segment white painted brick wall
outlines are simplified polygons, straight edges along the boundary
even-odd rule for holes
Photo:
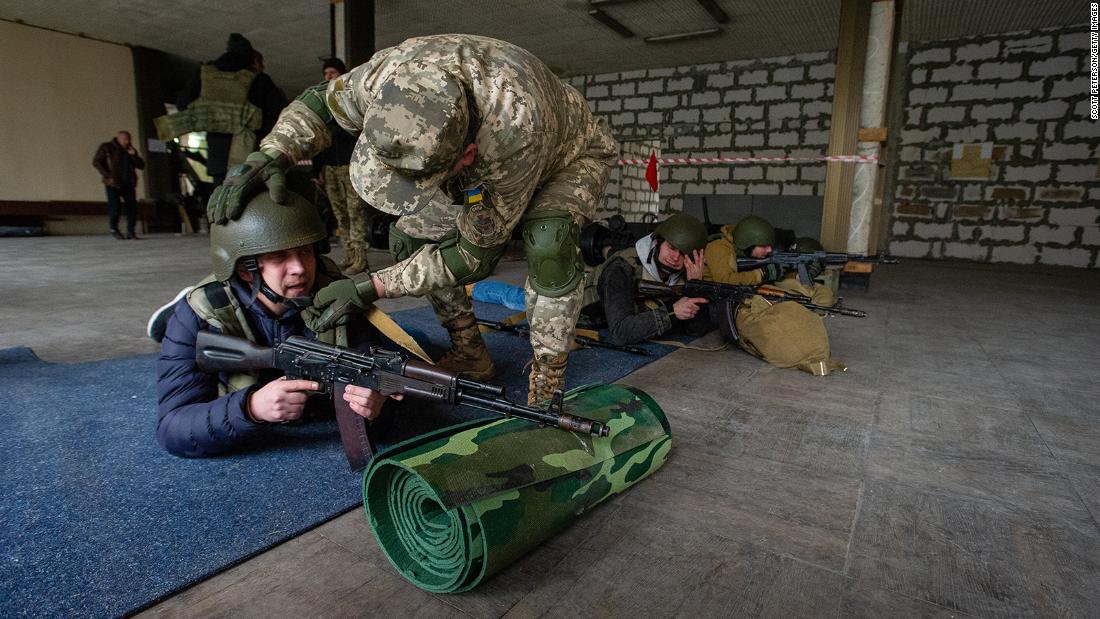
[[[1066,245],[1073,242],[1078,228],[1069,226],[1049,226],[1037,225],[1030,228],[1029,235],[1029,241],[1034,243]]]
[[[780,69],[776,69],[773,73],[771,82],[784,82],[801,81],[805,78],[806,70],[804,66],[799,66],[795,67],[792,67]]]
[[[1032,264],[1035,262],[1038,252],[1034,245],[1016,245],[1014,246],[996,246],[992,248],[990,260],[993,262],[1001,262],[1021,264]]]
[[[1018,243],[1025,241],[1026,233],[1026,227],[1022,225],[1010,226],[995,226],[991,225],[982,227],[982,238],[991,241],[1004,241]]]
[[[721,74],[708,75],[707,79],[707,86],[711,89],[725,89],[733,86],[735,82],[735,74],[731,73],[725,73]]]
[[[943,68],[933,70],[931,74],[930,81],[935,82],[960,82],[972,80],[974,76],[974,70],[972,66],[963,64],[964,65],[953,65]]]
[[[1053,81],[1050,96],[1053,98],[1063,98],[1080,96],[1089,92],[1089,85],[1087,77],[1083,75],[1079,77],[1071,79],[1062,79]],[[1080,103],[1087,103],[1086,99]],[[1081,113],[1083,114],[1085,110],[1082,108]]]
[[[748,71],[740,74],[738,78],[738,85],[752,85],[765,84],[769,83],[767,70],[759,70],[755,71]]]
[[[961,122],[965,116],[967,109],[965,106],[950,107],[938,106],[929,110],[927,116],[927,122],[932,123]]]
[[[1058,38],[1058,51],[1063,53],[1068,51],[1079,50],[1085,50],[1089,49],[1090,39],[1088,32],[1071,33],[1061,34]]]
[[[1052,48],[1053,37],[1044,35],[1022,39],[1012,39],[1005,41],[1005,52],[1010,55],[1020,53],[1032,53],[1045,54],[1050,52]]]
[[[825,85],[821,83],[814,83],[810,84],[800,84],[792,85],[790,89],[790,97],[793,99],[819,99],[825,96]]]
[[[977,73],[977,78],[981,80],[991,80],[1018,79],[1023,74],[1023,64],[1019,62],[991,62],[979,65]]]
[[[986,43],[963,45],[956,50],[955,56],[956,60],[968,62],[971,61],[992,59],[998,56],[1000,49],[1000,41],[992,41]]]
[[[786,86],[769,86],[767,87],[761,87],[756,89],[754,94],[757,101],[769,101],[782,99],[786,99]]]
[[[1009,182],[1028,181],[1033,182],[1037,182],[1045,180],[1049,178],[1051,174],[1051,165],[1047,164],[1038,164],[1029,166],[1010,166],[1006,167],[1002,180]]]
[[[984,121],[992,119],[1006,119],[1012,117],[1015,106],[1011,103],[1001,103],[992,105],[975,105],[970,108],[972,117],[975,121]]]
[[[932,63],[936,63],[947,62],[951,60],[951,48],[932,48],[913,54],[910,60],[910,64],[917,65]]]
[[[1069,108],[1069,104],[1065,101],[1053,100],[1024,104],[1021,110],[1020,115],[1021,120],[1043,120],[1059,118],[1065,115]]]
[[[912,105],[924,105],[929,104],[942,103],[947,100],[948,92],[948,88],[920,88],[910,90],[909,95],[909,103]]]
[[[1091,250],[1080,248],[1069,249],[1051,248],[1043,248],[1038,261],[1043,264],[1057,265],[1079,267],[1088,267],[1091,256]]]
[[[1043,60],[1033,61],[1028,70],[1028,75],[1040,77],[1052,75],[1057,75],[1059,76],[1076,71],[1078,64],[1078,58],[1073,56],[1061,56]]]
[[[943,255],[948,258],[961,259],[980,261],[985,261],[989,253],[989,248],[976,243],[956,242],[945,242],[943,248]]]
[[[1072,121],[1065,124],[1064,136],[1072,138],[1100,138],[1100,122],[1088,120],[1084,121]]]
[[[1020,123],[996,125],[993,130],[996,140],[1035,140],[1038,136],[1038,125],[1034,123],[1025,123]]]
[[[1100,217],[1100,208],[1094,207],[1080,207],[1076,208],[1051,208],[1048,216],[1048,220],[1052,225],[1063,226],[1096,226]]]
[[[924,258],[930,256],[932,243],[921,241],[899,241],[891,240],[889,244],[889,253],[898,257],[917,258]]]
[[[993,84],[963,84],[952,88],[951,93],[951,101],[967,101],[976,100],[985,101],[996,97],[997,91],[997,86]],[[937,101],[928,99],[927,103],[940,103],[947,99]],[[913,101],[911,96],[911,102],[917,102]]]
[[[915,236],[926,239],[939,239],[950,238],[955,224],[947,223],[915,223],[913,231]]]
[[[1095,181],[1097,172],[1097,163],[1091,163],[1086,165],[1080,165],[1058,164],[1055,179],[1060,183],[1079,183]]]
[[[952,129],[948,129],[945,135],[945,140],[949,143],[967,143],[984,142],[988,140],[989,134],[989,126],[986,124],[974,124]]]
[[[1044,96],[1044,80],[1036,80],[1034,81],[1021,81],[997,84],[996,97],[1000,99],[1029,98],[1039,98]]]

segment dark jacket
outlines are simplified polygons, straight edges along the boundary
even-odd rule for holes
[[[157,364],[158,421],[156,431],[157,441],[171,454],[186,457],[202,457],[222,454],[244,446],[262,432],[266,424],[253,422],[248,416],[245,407],[251,394],[262,385],[281,376],[280,372],[272,370],[260,374],[260,385],[219,396],[219,381],[225,381],[224,376],[205,373],[196,368],[195,345],[198,330],[214,330],[198,317],[184,298],[177,304],[168,324]],[[234,277],[232,288],[244,311],[259,345],[272,346],[282,342],[291,335],[313,336],[305,326],[297,309],[274,319],[257,299],[248,305],[249,289]],[[371,328],[349,329],[349,334],[358,334],[363,341],[352,342],[353,347],[362,349],[372,342],[378,343]],[[331,404],[327,398],[316,397],[307,404],[307,411],[332,415]]]
[[[636,269],[621,257],[612,257],[600,274],[597,284],[600,300],[599,307],[586,308],[586,314],[598,313],[601,309],[608,326],[610,342],[616,345],[629,345],[666,334],[698,336],[704,335],[710,328],[710,322],[705,305],[695,318],[685,321],[676,318],[672,311],[672,304],[656,300],[656,307],[650,309],[636,299],[639,279]]]
[[[93,166],[100,172],[104,184],[119,187],[135,187],[137,182],[136,170],[144,169],[145,163],[135,149],[135,154],[130,155],[125,148],[120,145],[115,138],[99,146],[93,159]]]
[[[313,158],[313,169],[314,173],[318,172],[322,166],[344,166],[349,165],[358,137],[347,132],[342,129],[331,131],[332,144]]]

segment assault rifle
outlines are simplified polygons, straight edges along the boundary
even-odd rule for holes
[[[746,301],[754,296],[759,295],[774,302],[789,301],[795,302],[811,310],[852,317],[865,318],[866,312],[858,309],[813,304],[811,297],[764,286],[724,284],[705,280],[689,280],[684,284],[671,286],[644,280],[638,286],[639,295],[650,297],[701,297],[713,301],[730,300],[736,303]]]
[[[762,268],[769,264],[776,264],[786,268],[793,268],[797,270],[799,279],[802,284],[809,286],[813,284],[813,278],[809,276],[807,265],[819,262],[825,265],[843,265],[849,262],[858,262],[876,264],[898,264],[898,259],[888,256],[868,256],[833,252],[818,251],[814,252],[796,253],[781,252],[772,254],[765,258],[737,258],[737,271],[742,271]]]
[[[582,347],[602,348],[640,355],[651,355],[650,351],[640,347],[629,345],[620,346],[582,335],[574,335],[574,340]],[[478,319],[477,324],[491,329],[524,337],[529,337],[530,331],[529,327],[521,325],[514,325],[500,322]]]
[[[274,368],[283,371],[288,378],[312,380],[320,384],[320,392],[332,394],[338,426],[346,456],[353,471],[363,469],[375,453],[375,445],[368,433],[365,419],[356,414],[341,397],[344,387],[351,384],[372,389],[384,395],[403,394],[408,397],[471,407],[579,433],[600,437],[608,435],[609,429],[601,422],[563,413],[562,392],[556,391],[546,410],[514,403],[504,397],[503,387],[463,379],[453,372],[416,360],[408,359],[403,353],[376,348],[363,352],[293,336],[272,348],[260,346],[243,339],[200,330],[196,343],[196,357],[199,368],[209,372],[239,372]]]
[[[639,294],[644,297],[701,297],[713,301],[726,301],[730,310],[716,317],[722,333],[731,340],[736,341],[740,339],[735,320],[735,308],[737,304],[759,295],[773,302],[789,301],[798,303],[807,309],[852,317],[865,318],[866,312],[850,308],[824,306],[813,303],[811,297],[763,286],[725,284],[701,280],[689,280],[684,284],[671,286],[643,280],[638,287]]]

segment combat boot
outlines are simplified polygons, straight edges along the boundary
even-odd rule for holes
[[[471,315],[457,318],[443,323],[449,334],[453,345],[442,357],[437,365],[443,369],[462,374],[464,378],[477,381],[490,380],[495,374],[495,366],[483,339],[475,317]]]
[[[363,247],[359,245],[348,245],[348,262],[344,269],[345,275],[352,276],[367,271],[369,267],[367,256],[367,250]]]
[[[533,359],[529,380],[528,404],[533,405],[550,400],[554,392],[559,389],[564,390],[564,378],[568,353],[561,353],[557,355],[545,355],[540,359],[538,355]]]

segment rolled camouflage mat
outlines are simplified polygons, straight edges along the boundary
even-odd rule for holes
[[[401,575],[420,588],[433,592],[456,592],[470,590],[573,522],[580,514],[649,475],[664,463],[671,448],[671,430],[660,407],[643,391],[618,385],[584,386],[565,395],[566,412],[605,422],[611,431],[604,439],[585,436],[516,419],[473,421],[411,439],[378,454],[364,475],[364,504],[370,524],[383,551]]]

